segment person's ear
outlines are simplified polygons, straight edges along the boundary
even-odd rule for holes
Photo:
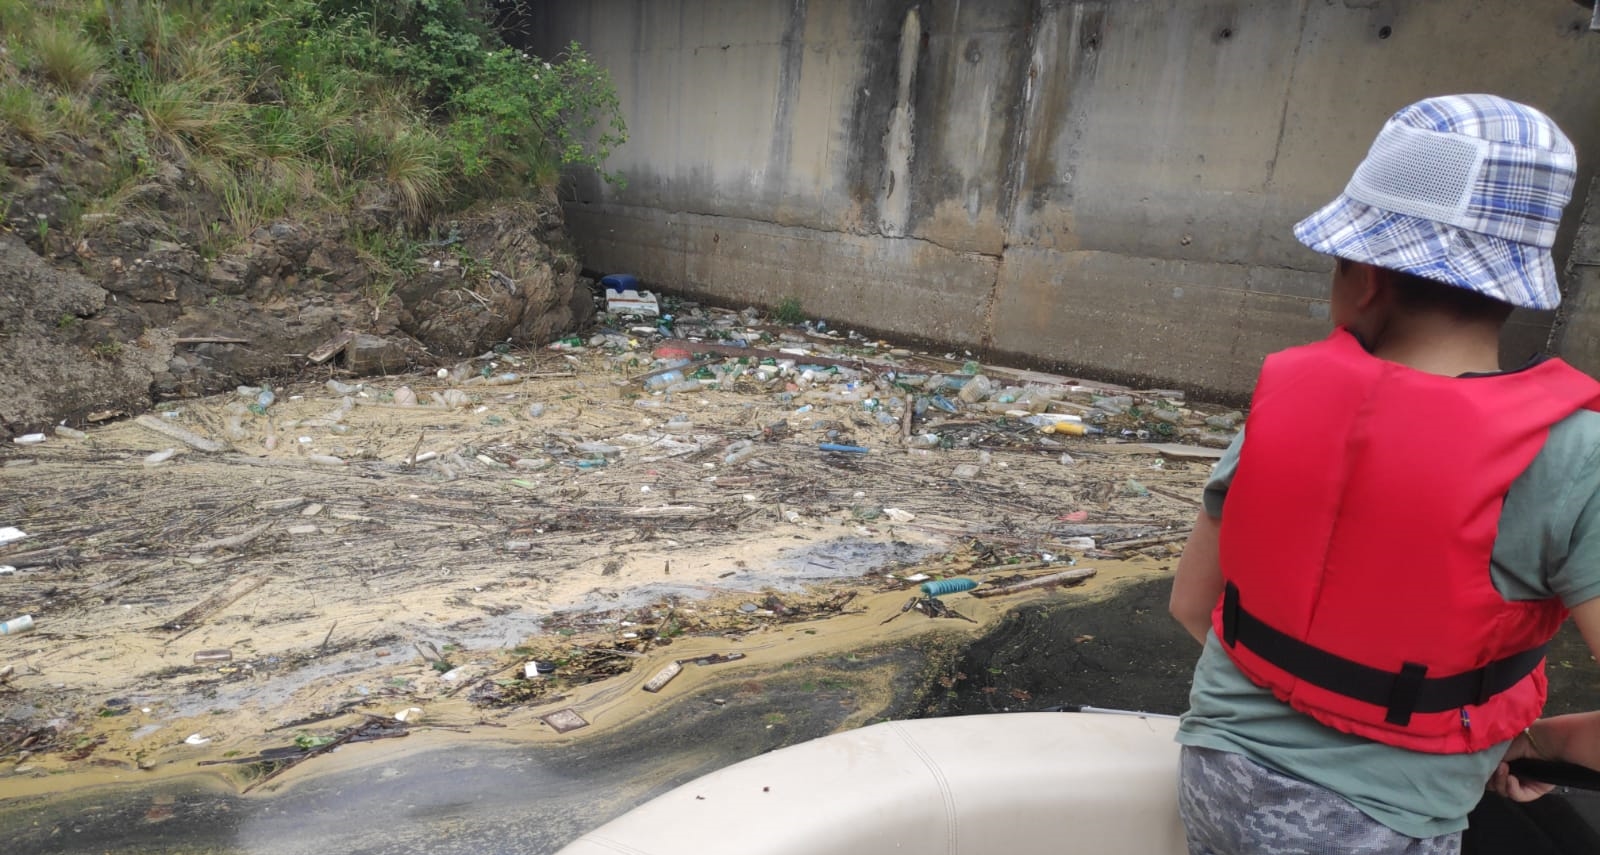
[[[1353,263],[1352,302],[1358,313],[1364,314],[1379,306],[1386,306],[1394,301],[1393,285],[1383,269],[1367,263]]]

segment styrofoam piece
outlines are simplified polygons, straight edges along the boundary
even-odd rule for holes
[[[654,294],[648,291],[622,290],[622,291],[607,291],[607,311],[615,314],[649,316],[654,317],[660,314],[659,302]]]

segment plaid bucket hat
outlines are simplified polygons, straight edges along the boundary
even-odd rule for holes
[[[1513,305],[1531,309],[1554,309],[1561,299],[1551,251],[1562,212],[1572,196],[1576,174],[1576,154],[1571,142],[1551,119],[1536,109],[1492,95],[1472,94],[1427,99],[1400,110],[1386,123],[1340,197],[1296,225],[1293,233],[1305,245],[1318,252],[1412,274],[1475,291]]]

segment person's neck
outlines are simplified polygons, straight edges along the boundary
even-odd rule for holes
[[[1500,371],[1499,350],[1500,323],[1492,321],[1465,321],[1454,317],[1432,314],[1394,316],[1367,341],[1373,355],[1427,373],[1452,377],[1469,373],[1484,373]]]

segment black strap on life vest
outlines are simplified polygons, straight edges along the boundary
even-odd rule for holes
[[[1425,664],[1405,663],[1399,673],[1378,669],[1332,654],[1273,628],[1242,608],[1238,588],[1230,581],[1225,587],[1222,616],[1223,642],[1230,647],[1240,644],[1267,662],[1301,680],[1332,692],[1387,709],[1385,722],[1406,727],[1414,713],[1436,713],[1485,703],[1494,695],[1513,687],[1532,671],[1545,659],[1546,643],[1500,659],[1480,668],[1444,677],[1427,677]]]

